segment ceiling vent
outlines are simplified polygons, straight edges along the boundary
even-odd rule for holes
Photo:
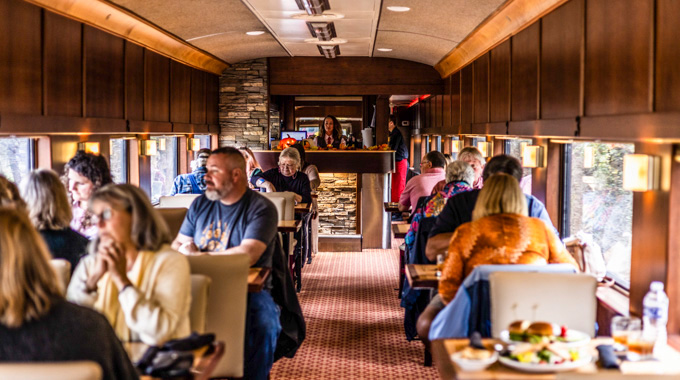
[[[337,37],[333,22],[306,22],[312,36],[317,38],[321,41],[329,41],[333,38]]]
[[[300,10],[304,10],[308,15],[321,15],[325,11],[330,9],[330,6],[328,0],[295,0]]]
[[[337,45],[317,45],[319,52],[327,58],[332,59],[341,54],[340,53],[339,46]]]

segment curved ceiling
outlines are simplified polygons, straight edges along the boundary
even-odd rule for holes
[[[317,56],[321,54],[316,45],[304,41],[313,38],[304,19],[292,18],[296,14],[303,14],[294,0],[110,0],[110,2],[128,10],[192,45],[230,63],[265,57],[296,56]],[[323,13],[341,14],[342,18],[333,21],[337,37],[347,41],[338,47],[341,56],[386,57],[414,61],[434,66],[507,0],[328,0],[331,8]],[[410,6],[409,12],[395,12],[388,10],[389,6]],[[255,36],[245,35],[249,31],[265,31],[262,35]],[[379,47],[393,50],[379,51]]]

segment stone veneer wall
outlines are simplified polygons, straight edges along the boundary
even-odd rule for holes
[[[320,173],[321,184],[318,189],[319,229],[319,234],[356,234],[357,188],[357,174],[339,173]]]
[[[241,146],[245,145],[252,148],[269,149],[269,105],[268,82],[268,70],[266,58],[235,63],[224,71],[220,78],[219,120],[221,129],[219,140],[219,146]]]

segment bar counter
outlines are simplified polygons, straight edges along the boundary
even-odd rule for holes
[[[395,166],[395,152],[391,150],[384,151],[380,150],[305,150],[306,161],[311,164],[316,165],[320,173],[357,173],[357,233],[362,235],[362,248],[390,248],[391,239],[389,226],[391,221],[389,215],[385,213],[383,208],[384,202],[389,201],[389,178],[387,174],[393,171]],[[252,151],[264,171],[278,167],[279,150],[268,150],[266,151]]]

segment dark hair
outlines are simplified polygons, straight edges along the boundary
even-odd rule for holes
[[[446,158],[445,157],[441,152],[437,151],[431,151],[426,155],[426,159],[431,163],[433,168],[434,167],[445,168],[447,164]]]
[[[301,161],[301,165],[303,168],[300,169],[302,170],[306,165],[306,160],[304,147],[302,144],[298,143],[289,146],[295,149],[299,152]]]
[[[210,155],[211,154],[211,150],[207,148],[200,148],[196,153],[196,157],[198,157],[202,154],[206,154]]]
[[[107,161],[103,156],[84,152],[86,151],[79,150],[73,158],[65,165],[64,174],[64,178],[67,178],[69,170],[72,170],[89,179],[94,185],[94,191],[104,186],[113,182]]]
[[[246,172],[245,168],[246,166],[245,159],[243,155],[240,150],[232,147],[222,147],[212,151],[210,155],[222,154],[227,156],[232,162],[231,169],[240,168],[244,173]]]
[[[321,123],[319,136],[324,136],[325,132],[325,120],[329,118],[333,121],[333,129],[332,136],[334,141],[340,141],[341,133],[341,128],[340,124],[338,120],[335,116],[331,115],[326,115],[323,119]]]
[[[485,167],[482,175],[484,182],[491,176],[498,173],[504,173],[510,175],[515,178],[518,182],[521,181],[523,174],[523,170],[521,164],[518,159],[512,156],[504,154],[494,156],[488,161]]]
[[[389,121],[392,121],[396,127],[397,125],[397,116],[393,114],[391,115],[389,115]]]

